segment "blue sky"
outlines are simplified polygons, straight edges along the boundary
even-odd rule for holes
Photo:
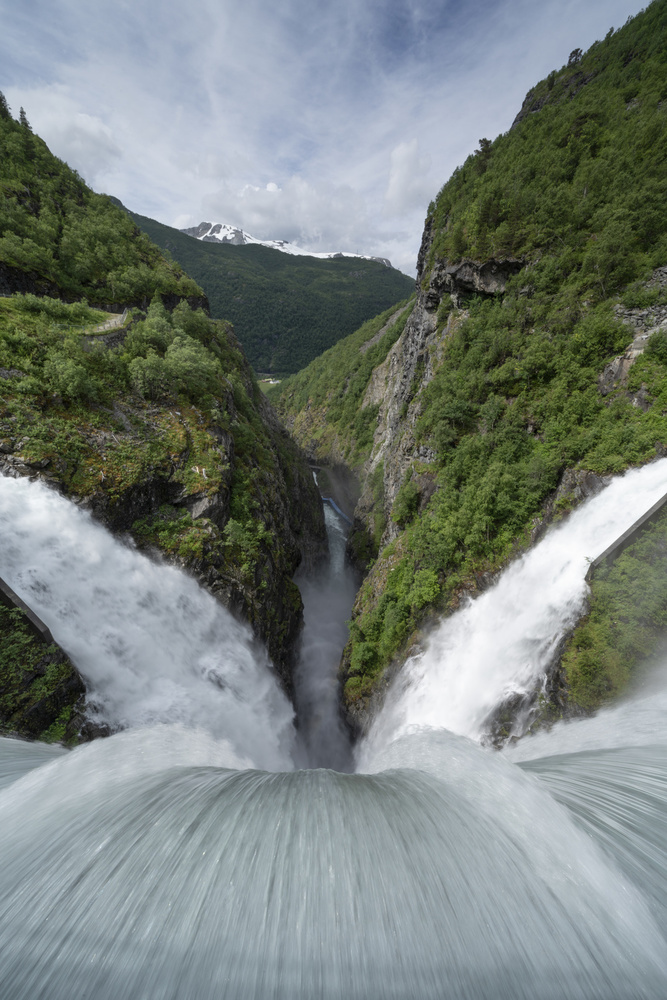
[[[387,256],[406,273],[413,273],[427,206],[447,178],[484,136],[492,138],[508,129],[529,87],[566,62],[572,48],[586,48],[641,9],[638,0],[263,0],[100,0],[22,0],[0,0],[0,86],[16,116],[22,104],[35,131],[95,189],[117,196],[132,210],[179,228],[205,221],[232,223],[260,238],[286,238],[312,250],[347,250]]]

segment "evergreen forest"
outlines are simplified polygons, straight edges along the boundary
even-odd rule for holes
[[[196,298],[203,301],[202,289],[174,262],[166,259],[160,251],[108,197],[94,193],[75,172],[51,153],[43,140],[33,132],[24,112],[18,121],[12,117],[5,98],[0,98],[0,278],[3,292],[17,290],[61,297],[71,301],[85,297],[94,305],[119,307],[147,305],[156,291],[173,299]]]
[[[343,337],[353,332],[365,321],[411,293],[415,282],[401,272],[376,261],[348,258],[325,260],[303,256],[294,256],[256,244],[238,246],[200,241],[143,216],[131,214],[132,219],[159,246],[171,254],[206,291],[213,317],[230,321],[255,372],[278,375],[295,373]]]

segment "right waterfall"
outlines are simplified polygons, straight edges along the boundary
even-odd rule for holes
[[[428,638],[425,651],[409,659],[397,676],[359,752],[361,763],[399,736],[421,728],[444,728],[477,740],[484,736],[484,725],[493,711],[510,697],[527,695],[540,688],[560,641],[581,615],[587,591],[586,574],[591,562],[667,491],[667,460],[662,459],[611,481],[610,485],[551,531],[538,545],[510,566],[492,588],[440,623]]]

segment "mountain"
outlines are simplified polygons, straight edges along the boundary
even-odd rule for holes
[[[481,145],[452,176],[429,207],[418,263],[417,298],[400,312],[388,311],[284,382],[271,396],[309,458],[328,468],[331,489],[356,521],[350,548],[368,572],[355,604],[342,670],[348,716],[362,730],[392,671],[416,642],[433,614],[441,615],[490,584],[501,567],[539,537],[549,522],[605,484],[608,476],[667,453],[667,155],[667,1],[655,0],[644,12],[583,54],[579,51],[530,91],[511,131]],[[607,617],[604,630],[598,618],[573,643],[547,694],[552,711],[589,711],[619,689],[630,668],[619,670],[613,649],[622,624]],[[665,576],[647,605],[627,621],[644,620],[643,632],[635,628],[633,662],[655,642],[656,620],[667,611]],[[538,712],[537,691],[525,711]]]
[[[395,269],[375,260],[337,256],[329,260],[281,252],[259,243],[237,245],[228,242],[204,241],[140,215],[129,213],[133,221],[159,246],[168,252],[205,290],[210,302],[212,316],[230,321],[255,372],[283,375],[296,372],[343,337],[353,332],[362,322],[412,293],[415,281]]]
[[[14,121],[3,96],[0,106],[0,293],[5,295],[17,291],[53,295],[71,300],[86,297],[90,302],[122,311],[125,306],[146,307],[157,290],[174,306],[180,299],[188,299],[193,306],[206,305],[201,288],[184,273],[182,268],[163,254],[108,197],[94,193],[74,171],[52,154],[44,142],[33,133],[27,120]]]
[[[213,224],[202,221],[199,226],[181,229],[180,232],[205,242],[225,243],[237,246],[251,244],[260,245],[296,256],[308,256],[320,259],[352,258],[375,261],[391,268],[391,262],[386,258],[359,254],[348,252],[318,252],[305,250],[290,242],[281,240],[260,240],[239,229],[223,223]]]
[[[0,94],[0,178],[6,195],[1,205],[0,280],[0,475],[39,479],[89,511],[111,530],[131,538],[136,546],[182,566],[239,617],[247,621],[266,646],[287,691],[302,620],[302,601],[292,577],[300,564],[318,560],[327,549],[321,503],[309,469],[261,391],[229,323],[211,319],[200,306],[206,302],[200,287],[158,249],[110,199],[94,194],[23,122],[13,121]],[[75,668],[12,602],[0,584],[0,730],[51,740],[75,740],[100,734],[85,728],[84,685]],[[116,316],[90,306],[82,295],[101,306],[135,306]]]

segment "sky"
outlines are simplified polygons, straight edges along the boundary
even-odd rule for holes
[[[35,132],[95,190],[116,196],[131,210],[179,229],[205,221],[230,223],[261,239],[285,239],[314,251],[349,251],[387,257],[406,274],[413,274],[427,207],[456,167],[477,147],[480,138],[507,132],[529,88],[566,62],[573,48],[585,49],[642,9],[640,0],[188,0],[0,0],[0,86],[16,118],[22,105]]]

